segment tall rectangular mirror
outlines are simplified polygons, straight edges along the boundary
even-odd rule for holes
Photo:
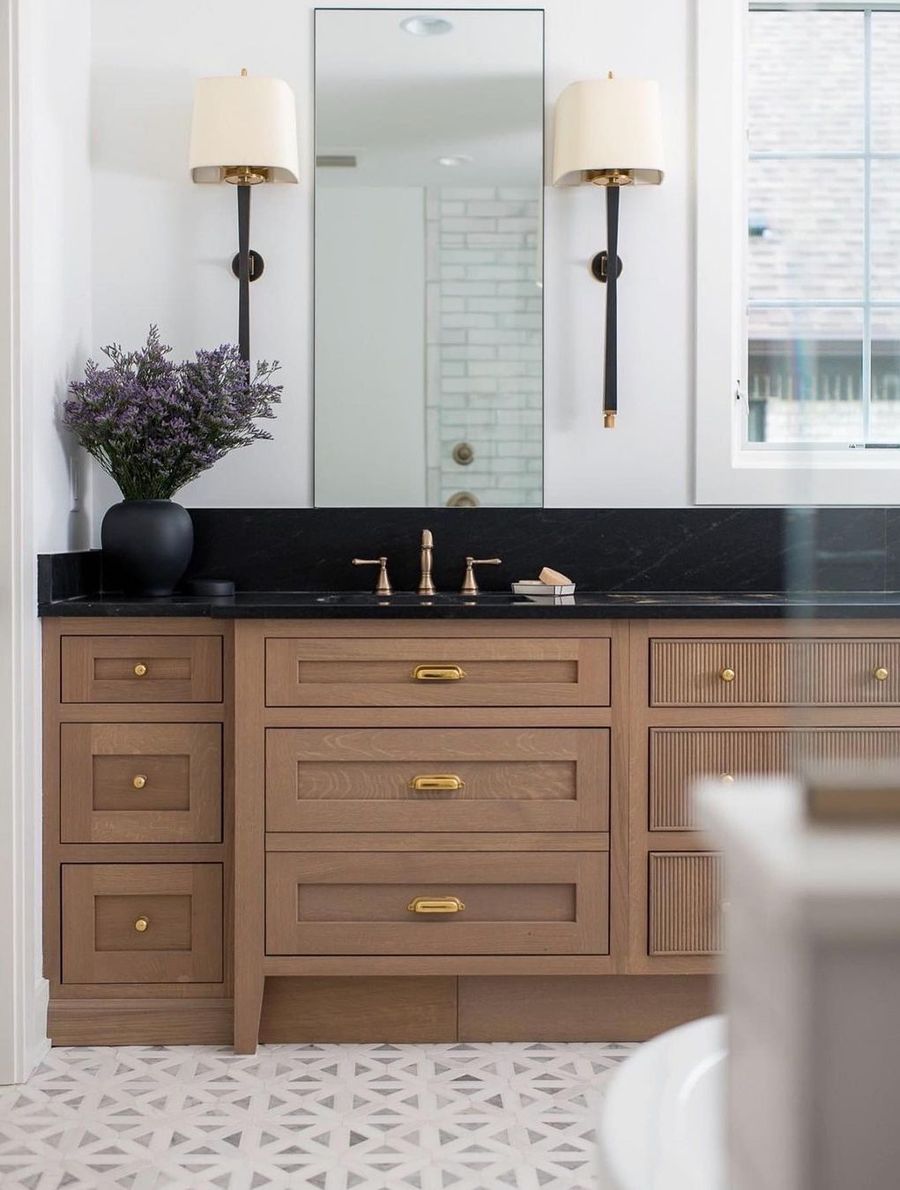
[[[542,10],[324,9],[316,11],[315,362],[315,503],[324,507],[477,506],[533,507],[542,505],[543,431],[542,197],[544,170],[544,59]]]

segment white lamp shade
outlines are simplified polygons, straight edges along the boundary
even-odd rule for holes
[[[222,182],[227,168],[253,167],[268,170],[268,181],[297,183],[299,174],[295,98],[289,85],[280,79],[244,76],[205,77],[196,81],[190,149],[190,168],[194,182]]]
[[[606,170],[629,171],[635,184],[661,184],[664,164],[658,84],[654,81],[614,78],[574,82],[562,94],[557,101],[553,174],[554,185],[575,185],[589,180],[590,171]]]

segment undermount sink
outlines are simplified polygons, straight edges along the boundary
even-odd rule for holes
[[[406,604],[415,606],[454,603],[497,602],[505,603],[515,601],[520,601],[520,597],[507,593],[490,592],[474,595],[449,592],[441,592],[430,595],[422,595],[412,592],[395,592],[388,595],[365,592],[337,592],[318,596],[316,601],[320,603],[369,605],[374,604]]]

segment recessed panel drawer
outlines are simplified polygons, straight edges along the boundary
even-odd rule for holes
[[[223,979],[222,888],[222,865],[210,863],[193,864],[139,863],[131,864],[62,864],[62,979],[64,983],[217,983]]]
[[[222,702],[222,638],[218,636],[68,636],[61,639],[61,701],[66,703]]]
[[[720,953],[722,949],[721,915],[723,890],[721,855],[716,852],[654,852],[649,855],[649,928],[648,951],[651,956],[700,956]]]
[[[363,640],[269,638],[266,643],[266,689],[268,706],[607,706],[610,700],[609,669],[610,643],[608,639],[547,638],[405,639]]]
[[[124,843],[221,842],[222,784],[222,727],[218,724],[64,723],[61,728],[60,830],[63,843]]]
[[[887,728],[726,729],[653,728],[650,733],[649,830],[654,831],[696,830],[691,793],[692,782],[702,777],[718,777],[728,784],[741,777],[799,772],[808,765],[900,761],[900,730]]]
[[[609,732],[605,729],[336,729],[269,729],[266,742],[266,826],[268,831],[528,831],[608,830],[609,795]]]
[[[607,954],[608,950],[608,856],[604,853],[408,853],[404,854],[272,852],[266,856],[267,946],[268,954],[351,955]]]
[[[658,639],[651,641],[651,704],[655,706],[775,706],[798,705],[825,706],[890,706],[900,704],[900,640],[857,639],[847,640],[814,639],[788,640],[736,639]]]

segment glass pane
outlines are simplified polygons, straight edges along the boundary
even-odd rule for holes
[[[872,39],[871,62],[872,73],[871,92],[871,145],[876,152],[900,152],[900,11],[872,13],[871,35]]]
[[[863,298],[864,184],[861,161],[754,160],[749,164],[749,213],[751,233],[748,246],[749,295],[751,300],[818,299],[856,300]]]
[[[751,152],[814,150],[847,151],[864,149],[864,20],[861,12],[755,11],[750,13],[748,113]]]
[[[871,164],[871,297],[876,300],[900,300],[900,161],[874,159]]]
[[[900,309],[875,309],[872,314],[872,390],[869,441],[900,443]]]
[[[863,311],[850,308],[752,309],[749,314],[748,433],[749,442],[839,444],[861,441],[864,430],[862,394],[863,334]]]

